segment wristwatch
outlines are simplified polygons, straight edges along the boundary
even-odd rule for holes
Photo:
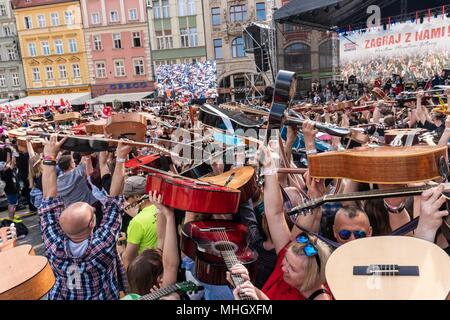
[[[126,161],[126,159],[124,158],[116,158],[116,163],[125,163]]]

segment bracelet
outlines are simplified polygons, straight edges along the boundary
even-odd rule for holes
[[[384,199],[383,202],[385,207],[389,212],[397,214],[402,212],[403,211],[405,207],[405,203],[404,202],[400,204],[400,205],[396,207],[388,204]]]
[[[56,158],[54,156],[48,155],[44,155],[43,158],[43,160],[51,160],[56,161]]]
[[[278,171],[276,167],[270,167],[268,168],[264,168],[263,171],[263,175],[266,176],[271,176],[276,175]]]
[[[124,158],[116,158],[116,163],[125,163],[126,161],[126,159]]]
[[[56,166],[57,162],[56,164],[56,160],[43,160],[43,165],[52,166]]]
[[[306,155],[318,154],[316,153],[318,153],[316,149],[311,149],[313,150],[308,150],[306,151]]]

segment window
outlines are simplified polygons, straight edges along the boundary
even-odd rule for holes
[[[104,62],[97,62],[96,65],[96,77],[99,78],[106,78],[106,67]]]
[[[157,48],[158,50],[167,49],[172,49],[173,47],[173,39],[171,34],[171,30],[164,30],[164,34],[162,31],[156,31],[157,41]]]
[[[55,43],[56,50],[56,54],[64,54],[63,44],[62,40],[56,40]]]
[[[154,14],[154,18],[157,19],[161,19],[162,17],[161,11],[161,7],[159,1],[155,1],[157,2],[154,2],[153,12]]]
[[[5,75],[1,74],[0,75],[0,87],[6,87],[6,80]]]
[[[133,43],[133,47],[141,47],[141,41],[140,32],[132,32]]]
[[[135,75],[143,75],[145,74],[144,65],[144,60],[141,58],[133,60],[134,64]]]
[[[38,24],[40,28],[45,28],[46,26],[46,20],[44,15],[38,15]]]
[[[76,53],[77,51],[77,46],[76,39],[69,39],[69,51],[72,53]]]
[[[28,46],[29,51],[29,55],[32,57],[35,57],[37,55],[36,51],[36,47],[35,43],[29,43]]]
[[[187,14],[186,1],[184,0],[179,0],[178,3],[178,15],[181,16],[186,16]]]
[[[121,39],[121,34],[113,34],[113,36],[114,48],[118,49],[122,48]]]
[[[50,51],[49,44],[47,41],[43,41],[42,43],[41,41],[42,50],[42,54],[45,55],[50,55]]]
[[[6,8],[5,4],[0,4],[0,16],[5,16],[7,15]]]
[[[59,65],[59,78],[62,79],[67,79],[67,75],[66,66],[64,65]]]
[[[57,13],[51,13],[51,16],[52,26],[58,26],[59,24],[59,14]]]
[[[163,18],[170,18],[169,1],[167,0],[163,0],[162,3],[162,10]]]
[[[195,15],[196,13],[196,11],[195,0],[187,0],[188,10],[188,15]]]
[[[40,72],[38,67],[34,67],[33,69],[32,67],[32,75],[33,81],[39,81],[41,80],[40,76]]]
[[[265,3],[263,2],[258,2],[260,3],[256,3],[256,19],[259,21],[266,20]]]
[[[92,12],[91,21],[92,19],[92,24],[96,25],[101,23],[100,18],[100,14],[97,12],[93,13]]]
[[[125,73],[124,60],[117,60],[113,63],[115,63],[115,76],[117,77],[121,77],[125,76]]]
[[[13,86],[20,86],[19,74],[18,73],[14,73],[12,74]]]
[[[196,28],[182,28],[184,29],[180,29],[181,39],[181,46],[184,47],[193,47],[198,46],[198,37],[197,33]]]
[[[80,65],[78,64],[73,64],[72,67],[73,74],[73,78],[81,78],[80,67]]]
[[[94,49],[97,51],[103,50],[102,45],[101,35],[94,35],[93,38],[94,45]]]
[[[129,10],[129,20],[132,21],[137,21],[138,19],[137,13],[137,9],[135,8]]]
[[[244,21],[247,17],[247,12],[246,5],[238,5],[234,6],[231,6],[230,9],[230,21],[233,22],[240,21]]]
[[[119,20],[119,16],[117,11],[110,11],[110,22],[118,22]]]
[[[242,37],[236,37],[232,42],[232,56],[233,58],[240,57],[244,57],[245,55],[244,46],[244,42]]]
[[[24,20],[25,28],[28,29],[32,29],[32,18],[29,16],[25,17],[24,16]]]
[[[220,8],[218,7],[216,7],[211,9],[212,23],[213,27],[214,26],[220,25],[221,21],[220,12]]]
[[[53,67],[51,66],[47,66],[46,69],[46,79],[49,80],[54,80]]]
[[[65,24],[68,25],[72,25],[74,22],[73,15],[72,11],[66,11],[65,14]]]
[[[301,43],[294,43],[284,49],[285,67],[287,70],[298,71],[309,71],[311,68],[311,62],[310,64],[311,57],[310,48],[308,45]]]
[[[223,57],[222,40],[223,39],[215,39],[213,40],[214,44],[214,53],[215,59],[222,59]]]
[[[14,48],[9,48],[8,50],[8,54],[9,60],[16,60],[16,49]]]
[[[319,66],[321,71],[331,71],[333,63],[333,61],[332,42],[329,40],[319,45]]]
[[[195,15],[196,14],[195,5],[195,0],[179,0],[178,2],[178,6],[179,16]]]
[[[4,36],[12,36],[11,28],[8,26],[4,26],[3,29],[4,32]]]

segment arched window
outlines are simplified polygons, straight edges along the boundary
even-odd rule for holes
[[[234,58],[245,57],[244,42],[242,37],[236,37],[232,42],[232,57]]]
[[[333,59],[332,40],[328,40],[323,43],[319,46],[319,63],[320,71],[331,71],[332,67]]]
[[[301,43],[294,43],[284,49],[285,63],[285,67],[287,70],[299,72],[303,71],[305,72],[310,71],[311,67],[311,57],[310,48],[308,45]]]

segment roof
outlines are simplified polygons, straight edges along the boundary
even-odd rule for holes
[[[88,104],[99,104],[112,103],[113,101],[130,102],[135,102],[143,100],[147,97],[151,95],[153,95],[153,93],[145,92],[141,92],[137,93],[108,94],[96,97],[87,101]]]
[[[20,9],[34,7],[48,5],[52,5],[62,3],[71,2],[75,2],[73,1],[80,2],[77,0],[12,0],[12,5],[13,9]]]

